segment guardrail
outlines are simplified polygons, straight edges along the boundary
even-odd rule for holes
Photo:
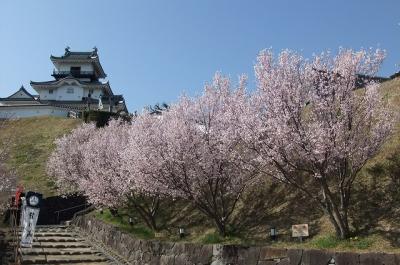
[[[77,212],[80,212],[86,210],[88,208],[90,208],[91,204],[87,203],[83,204],[82,204],[71,207],[56,211],[54,211],[54,215],[55,214],[57,215],[56,219],[56,223],[59,223],[60,219],[60,214],[66,212],[82,207],[84,208]]]

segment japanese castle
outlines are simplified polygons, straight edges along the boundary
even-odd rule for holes
[[[30,94],[23,86],[17,91],[8,97],[4,98],[0,98],[0,117],[6,117],[17,118],[37,116],[59,116],[64,117],[71,116],[75,117],[80,115],[83,111],[92,110],[108,111],[115,113],[126,114],[128,113],[123,96],[114,94],[108,81],[104,82],[106,75],[99,60],[98,51],[96,47],[90,52],[72,52],[68,46],[63,56],[49,56],[55,68],[52,75],[55,80],[39,82],[30,81],[30,85],[37,93],[37,95]]]

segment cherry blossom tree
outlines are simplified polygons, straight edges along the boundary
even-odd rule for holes
[[[368,160],[375,155],[391,132],[393,121],[391,114],[379,92],[379,85],[369,80],[363,80],[367,84],[364,88],[356,90],[357,79],[361,76],[375,76],[386,54],[381,50],[357,51],[341,49],[336,56],[326,53],[316,56],[311,60],[306,60],[293,51],[282,51],[276,59],[271,50],[262,51],[259,55],[255,69],[258,85],[258,92],[252,97],[253,105],[257,106],[254,116],[258,115],[259,120],[256,124],[258,136],[251,146],[262,158],[264,173],[296,187],[318,203],[329,216],[338,236],[346,239],[350,234],[348,212],[354,182],[358,173]],[[317,186],[320,192],[313,192],[313,186]]]
[[[112,207],[117,206],[122,195],[127,193],[129,189],[129,184],[125,175],[121,168],[121,164],[120,155],[126,146],[127,139],[126,132],[127,132],[125,123],[118,120],[110,120],[109,125],[98,129],[92,133],[90,138],[86,141],[82,147],[83,152],[82,163],[82,168],[84,169],[87,180],[79,184],[81,189],[87,196],[90,202],[96,205],[102,205]]]
[[[130,125],[120,121],[111,121],[108,126],[98,129],[93,125],[83,125],[57,141],[57,147],[48,164],[48,173],[56,176],[58,185],[64,190],[77,190],[87,195],[91,203],[112,207],[124,203],[131,204],[151,229],[158,230],[156,219],[162,198],[177,197],[191,202],[214,222],[221,235],[226,235],[236,206],[246,188],[257,180],[260,174],[265,174],[299,189],[320,205],[330,218],[338,236],[346,239],[350,234],[348,215],[354,181],[358,173],[368,160],[375,155],[391,132],[394,119],[379,92],[379,87],[370,77],[375,75],[385,55],[383,51],[355,51],[341,49],[336,57],[326,52],[308,61],[292,51],[283,51],[276,60],[270,50],[261,51],[255,69],[257,80],[257,91],[250,96],[245,89],[247,80],[242,77],[237,88],[233,89],[229,79],[217,73],[211,84],[207,84],[202,95],[192,98],[184,96],[166,109],[158,108],[156,115],[150,111],[135,116]],[[365,87],[357,90],[361,78]]]
[[[256,180],[257,172],[250,161],[254,158],[251,152],[247,152],[242,143],[245,132],[241,126],[242,120],[246,118],[248,97],[245,88],[245,79],[242,77],[238,89],[231,90],[230,80],[217,73],[212,83],[206,85],[203,95],[194,98],[182,97],[176,104],[172,104],[168,110],[159,115],[143,114],[138,116],[134,122],[130,131],[129,147],[126,151],[128,170],[136,177],[138,185],[144,190],[185,199],[193,203],[196,207],[213,221],[221,235],[226,235],[231,218],[238,201],[246,188]]]
[[[161,203],[159,194],[142,188],[143,185],[152,183],[144,183],[140,184],[137,176],[128,170],[124,158],[124,153],[128,147],[128,131],[132,128],[129,124],[121,120],[111,120],[108,126],[98,129],[91,139],[85,145],[85,155],[83,159],[83,164],[89,181],[81,184],[81,188],[88,197],[89,201],[98,206],[106,206],[110,208],[132,207],[140,216],[149,228],[156,231],[160,229],[157,223],[158,211]],[[135,158],[128,163],[135,163]]]
[[[84,160],[87,154],[87,147],[86,143],[96,134],[96,128],[95,124],[91,123],[89,124],[83,124],[68,134],[56,140],[56,148],[49,158],[47,165],[47,172],[49,176],[53,176],[60,192],[66,194],[76,192],[83,192],[86,186],[90,185],[91,181],[88,175],[88,171],[85,167]]]
[[[47,168],[49,175],[54,176],[59,187],[62,193],[73,193],[78,192],[86,196],[89,202],[98,207],[107,207],[111,209],[120,208],[124,206],[131,206],[137,211],[149,228],[159,230],[156,222],[160,201],[158,194],[148,192],[138,188],[135,177],[121,165],[125,164],[122,158],[123,153],[127,147],[128,139],[127,133],[131,126],[123,120],[110,120],[108,125],[104,127],[98,128],[93,124],[84,124],[74,130],[69,134],[56,141],[57,147],[49,159]]]

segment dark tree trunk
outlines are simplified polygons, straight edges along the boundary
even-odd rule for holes
[[[320,183],[322,192],[324,196],[322,203],[324,207],[325,212],[329,215],[331,223],[334,225],[337,237],[342,239],[346,239],[350,237],[350,232],[348,223],[347,206],[342,203],[340,209],[338,203],[336,203],[330,190],[327,184],[325,179],[322,179]],[[341,201],[343,201],[342,199],[341,197]]]
[[[147,198],[143,196],[136,197],[132,196],[129,200],[129,201],[132,206],[140,216],[142,220],[146,223],[147,227],[154,231],[158,231],[159,229],[158,225],[157,224],[157,219],[159,210],[160,198],[156,197],[151,198],[151,202],[148,202],[149,198]]]
[[[109,210],[111,214],[113,217],[117,217],[118,215],[118,209],[116,208],[109,208]]]
[[[223,237],[225,237],[227,235],[226,231],[226,227],[225,223],[222,222],[217,220],[214,220],[215,223],[218,229],[219,235]]]

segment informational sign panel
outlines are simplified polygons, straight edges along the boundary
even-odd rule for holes
[[[308,224],[299,224],[295,225],[292,225],[292,237],[308,237],[309,235]]]

